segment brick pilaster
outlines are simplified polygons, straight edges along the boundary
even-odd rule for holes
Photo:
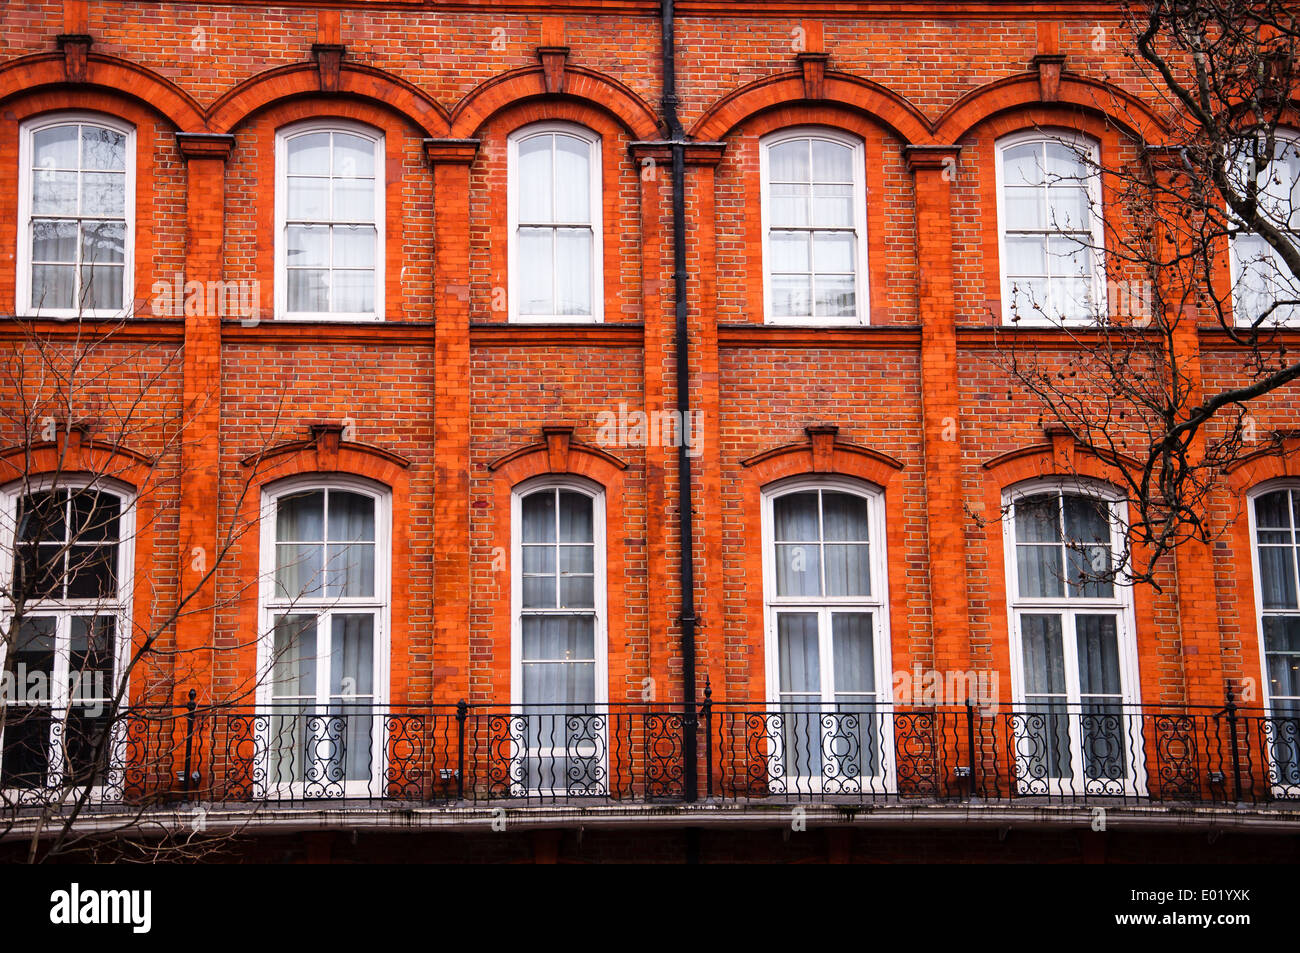
[[[951,183],[957,173],[958,146],[908,147],[907,160],[914,177],[919,281],[919,309],[922,328],[921,353],[921,384],[923,415],[923,445],[933,641],[933,664],[936,669],[966,670],[970,664],[969,622],[962,483],[961,430],[953,289],[953,249],[951,207]]]

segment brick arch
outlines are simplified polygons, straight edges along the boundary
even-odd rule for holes
[[[1138,468],[1137,462],[1121,455],[1105,454],[1079,444],[1068,433],[1054,428],[1049,432],[1050,442],[1019,448],[987,461],[982,465],[984,490],[981,516],[984,551],[982,562],[986,568],[993,665],[1006,689],[1004,693],[1010,699],[1011,667],[1006,555],[1003,534],[1002,498],[1004,491],[1034,480],[1083,480],[1106,486],[1122,498],[1126,496],[1124,474]],[[1138,679],[1155,677],[1162,651],[1158,638],[1155,599],[1150,587],[1134,587],[1133,604],[1136,629],[1134,636],[1138,658]],[[1138,685],[1138,698],[1148,698]]]
[[[693,138],[705,141],[719,140],[737,126],[754,115],[782,106],[837,107],[870,116],[887,127],[905,143],[912,144],[930,142],[930,126],[921,112],[905,98],[883,86],[865,79],[841,73],[827,73],[824,78],[822,95],[813,101],[807,96],[802,72],[790,72],[758,80],[732,92],[709,107],[689,131]]]
[[[1049,103],[1043,99],[1038,72],[1004,78],[982,86],[968,93],[947,109],[934,125],[934,141],[942,143],[955,143],[994,116],[1043,106],[1084,112],[1114,122],[1143,143],[1156,144],[1164,140],[1168,128],[1166,123],[1141,101],[1113,85],[1075,74],[1062,73],[1055,100]]]
[[[390,702],[395,705],[406,704],[407,670],[409,663],[409,596],[413,570],[410,550],[408,521],[410,493],[409,462],[398,455],[374,446],[341,440],[341,425],[313,425],[311,438],[277,445],[241,460],[241,481],[246,487],[238,501],[238,540],[232,549],[225,575],[236,583],[240,594],[234,609],[238,632],[259,634],[260,525],[262,492],[287,479],[299,476],[319,476],[323,483],[336,476],[359,477],[388,489],[391,504],[389,648]],[[249,684],[253,682],[257,661],[257,637],[241,638],[232,651],[236,673]]]
[[[885,538],[888,560],[886,575],[889,597],[890,642],[894,668],[906,668],[911,642],[907,604],[906,524],[908,516],[903,493],[890,484],[903,469],[903,464],[889,455],[839,439],[836,426],[807,427],[808,440],[773,448],[741,461],[740,483],[743,538],[751,543],[744,549],[741,579],[744,618],[762,620],[764,616],[764,583],[762,541],[763,490],[773,483],[795,477],[846,477],[867,484],[882,493],[885,512]],[[748,634],[749,657],[760,660],[746,671],[746,686],[738,695],[753,702],[766,697],[765,636],[762,625],[753,625]]]
[[[92,54],[87,57],[85,81],[74,84],[67,81],[64,55],[59,52],[22,57],[0,67],[0,103],[16,95],[40,89],[62,88],[69,97],[85,95],[87,85],[98,91],[125,97],[145,105],[168,119],[179,131],[188,132],[200,131],[205,128],[204,111],[197,102],[168,79],[147,68],[116,57]],[[79,101],[69,99],[68,108],[80,108]]]
[[[136,652],[143,648],[145,634],[153,629],[154,622],[150,615],[156,606],[158,568],[169,566],[169,557],[159,553],[160,520],[159,515],[175,506],[174,501],[158,498],[164,489],[172,489],[160,477],[156,459],[122,446],[90,439],[79,427],[60,434],[55,439],[7,448],[0,455],[0,488],[21,489],[15,481],[49,478],[97,478],[119,484],[133,495],[134,531],[131,541],[133,548],[133,567],[131,596],[133,640]],[[159,668],[148,673],[147,677],[131,678],[130,697],[133,702],[158,701],[145,697],[151,682],[170,677],[172,673]],[[147,668],[159,663],[156,657],[145,661]],[[118,492],[116,486],[104,486],[109,492]]]
[[[327,97],[332,103],[352,99],[383,106],[386,110],[398,113],[418,127],[429,137],[447,137],[450,125],[446,110],[413,84],[382,70],[345,61],[340,67],[337,92],[322,92],[318,67],[310,63],[294,64],[265,71],[245,80],[213,103],[208,114],[208,126],[214,132],[229,133],[251,116],[271,105],[287,100],[313,96]]]
[[[488,597],[492,636],[489,686],[475,686],[474,692],[484,700],[510,698],[512,663],[512,526],[512,495],[518,486],[537,477],[574,477],[598,485],[604,494],[607,669],[609,700],[614,703],[639,700],[631,685],[640,686],[641,670],[634,671],[625,631],[627,616],[626,580],[628,567],[627,539],[635,533],[625,505],[625,462],[599,449],[572,439],[571,426],[543,427],[543,440],[508,453],[487,465],[492,475],[490,509],[484,513],[491,550],[507,554],[494,595]]]
[[[583,103],[613,117],[634,139],[651,140],[659,137],[658,119],[653,110],[632,90],[617,80],[591,69],[565,65],[563,93],[548,93],[544,69],[539,66],[514,70],[495,77],[476,88],[453,109],[451,117],[451,135],[456,138],[473,137],[490,118],[513,105],[545,97],[548,104],[557,104],[565,101]]]

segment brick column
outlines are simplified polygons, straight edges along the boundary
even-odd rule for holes
[[[1178,615],[1186,704],[1221,705],[1226,700],[1217,592],[1211,548],[1208,544],[1189,539],[1180,543],[1174,550],[1174,563],[1177,579]],[[1168,314],[1163,317],[1171,331],[1169,337],[1171,371],[1181,377],[1181,386],[1186,388],[1185,407],[1197,407],[1204,398],[1197,310],[1189,306],[1180,314]],[[1170,194],[1177,194],[1183,172],[1182,161],[1176,150],[1157,148],[1150,148],[1147,154],[1156,175],[1164,180]],[[1143,693],[1143,702],[1177,702],[1181,699],[1160,697],[1157,693],[1160,683],[1151,677],[1157,673],[1142,673],[1151,684]],[[1204,456],[1205,438],[1202,430],[1193,439],[1187,450],[1187,458],[1194,462]],[[1167,246],[1170,236],[1162,230],[1160,256],[1169,262],[1178,250]],[[1174,301],[1183,300],[1178,293],[1159,295],[1161,300]],[[1212,514],[1207,514],[1207,528],[1213,533]],[[1207,502],[1211,507],[1219,502],[1214,493]]]
[[[961,431],[954,302],[952,284],[953,262],[951,215],[951,181],[956,176],[959,146],[908,146],[905,154],[914,179],[919,284],[919,311],[922,323],[921,376],[924,436],[923,443],[934,669],[967,670],[970,665],[969,623],[962,478]]]
[[[450,703],[470,696],[470,478],[470,265],[470,168],[479,146],[478,140],[425,140],[425,156],[433,171],[435,211],[434,266],[434,480],[434,702]]]
[[[220,397],[221,315],[207,310],[209,283],[222,281],[226,162],[234,145],[234,136],[204,133],[176,133],[179,149],[187,165],[187,204],[184,285],[175,294],[183,298],[192,282],[199,282],[201,290],[192,296],[199,307],[185,307],[183,363],[181,470],[179,508],[178,596],[189,601],[176,623],[176,695],[182,702],[191,687],[198,689],[201,701],[212,692],[213,668],[205,650],[214,645],[215,625],[214,587],[209,576],[219,558]]]

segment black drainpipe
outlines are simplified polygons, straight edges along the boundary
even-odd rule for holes
[[[672,212],[673,218],[676,384],[679,430],[678,437],[680,566],[682,609],[680,616],[684,715],[684,788],[686,801],[696,801],[698,784],[696,759],[698,716],[696,688],[695,603],[693,568],[692,469],[685,435],[690,419],[689,342],[686,255],[684,133],[678,118],[675,70],[674,0],[661,0],[663,98],[662,108],[672,151]]]

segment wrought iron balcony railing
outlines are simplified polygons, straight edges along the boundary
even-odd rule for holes
[[[693,714],[670,705],[446,706],[403,708],[341,702],[322,705],[132,709],[115,717],[46,719],[37,730],[22,729],[24,712],[10,708],[0,746],[0,799],[13,806],[82,802],[82,810],[146,808],[186,802],[294,806],[496,803],[535,804],[704,802],[754,805],[802,802],[849,804],[898,801],[1009,802],[1019,799],[1071,802],[1300,806],[1300,718],[1227,705],[1213,708],[1097,704],[938,708],[881,705],[739,704],[707,701]],[[698,790],[687,790],[687,757],[694,758]]]

